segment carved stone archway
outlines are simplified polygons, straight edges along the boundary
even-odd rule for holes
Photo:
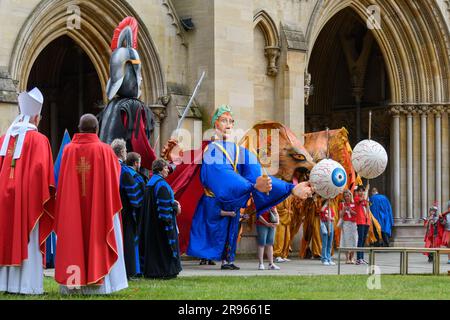
[[[438,103],[450,100],[450,89],[448,77],[450,70],[450,40],[441,11],[435,1],[426,0],[422,1],[379,1],[359,0],[327,1],[319,0],[317,4],[307,31],[308,50],[310,54],[322,29],[337,13],[348,7],[354,10],[364,21],[368,21],[372,18],[368,9],[374,5],[379,9],[381,18],[381,28],[372,29],[374,37],[381,49],[386,62],[391,86],[392,104],[405,103],[419,103],[423,102]]]
[[[142,72],[143,80],[142,100],[149,104],[156,103],[160,97],[166,94],[166,88],[161,63],[154,44],[145,25],[131,6],[124,0],[113,1],[105,0],[98,0],[94,1],[86,0],[75,1],[71,0],[43,0],[32,12],[22,27],[16,41],[13,52],[9,69],[13,79],[18,81],[18,91],[26,90],[29,75],[34,62],[44,48],[50,43],[61,36],[66,35],[75,41],[86,53],[94,65],[99,77],[101,85],[104,91],[109,75],[110,43],[114,29],[125,16],[133,16],[138,20],[139,24],[138,46],[143,66]],[[80,29],[70,27],[78,8],[80,13]],[[106,103],[106,95],[103,91],[104,99]]]
[[[391,152],[389,156],[392,167],[390,179],[392,187],[390,197],[393,205],[396,228],[394,236],[398,245],[418,245],[423,239],[423,230],[420,226],[420,218],[425,215],[430,205],[436,200],[439,206],[450,197],[450,187],[449,174],[450,156],[448,152],[450,145],[449,131],[450,87],[448,75],[450,71],[450,34],[438,2],[430,0],[416,1],[352,0],[332,1],[318,0],[306,33],[308,51],[307,66],[311,58],[310,54],[321,31],[333,17],[346,8],[352,9],[365,23],[372,21],[374,8],[380,13],[380,28],[370,28],[384,60],[390,89],[390,103],[383,112],[390,114],[391,123],[384,126],[390,133]],[[413,136],[415,140],[421,143],[413,143]]]

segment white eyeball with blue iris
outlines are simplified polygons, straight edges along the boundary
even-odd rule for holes
[[[310,182],[317,194],[326,199],[331,199],[343,192],[346,186],[347,182],[347,174],[345,170],[340,163],[330,159],[322,159],[319,163],[315,165],[310,174]]]

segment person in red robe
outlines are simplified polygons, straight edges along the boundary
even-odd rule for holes
[[[119,213],[122,208],[119,188],[120,172],[121,168],[118,160],[110,146],[101,142],[98,137],[98,121],[94,115],[86,114],[81,117],[79,125],[80,133],[74,135],[72,142],[66,146],[63,153],[57,192],[55,224],[55,230],[57,237],[55,272],[55,279],[61,286],[61,293],[108,294],[128,287],[123,251],[123,243]]]
[[[41,92],[36,88],[28,92],[24,92],[19,95],[20,114],[9,128],[6,134],[0,138],[0,268],[0,292],[5,292],[23,294],[43,294],[43,267],[45,263],[45,240],[50,234],[53,222],[55,189],[52,154],[48,139],[37,130],[41,118],[40,114],[43,102],[43,97]]]
[[[441,236],[439,226],[439,221],[438,208],[436,204],[429,208],[429,213],[428,217],[424,219],[424,226],[426,227],[426,231],[424,239],[425,244],[425,248],[439,248],[441,244]],[[428,256],[428,262],[432,262],[434,258],[433,253],[423,253]]]

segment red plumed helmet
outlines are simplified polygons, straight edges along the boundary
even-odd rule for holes
[[[118,47],[122,47],[124,40],[126,43],[126,47],[131,47],[137,50],[138,44],[138,24],[137,20],[133,17],[125,17],[115,30],[112,40],[111,48],[114,52]]]

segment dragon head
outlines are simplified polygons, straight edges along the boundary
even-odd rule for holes
[[[281,123],[272,121],[263,121],[254,125],[244,136],[241,140],[240,144],[256,154],[261,164],[269,174],[290,182],[294,180],[305,181],[309,179],[309,173],[315,164],[312,157],[292,131]]]

